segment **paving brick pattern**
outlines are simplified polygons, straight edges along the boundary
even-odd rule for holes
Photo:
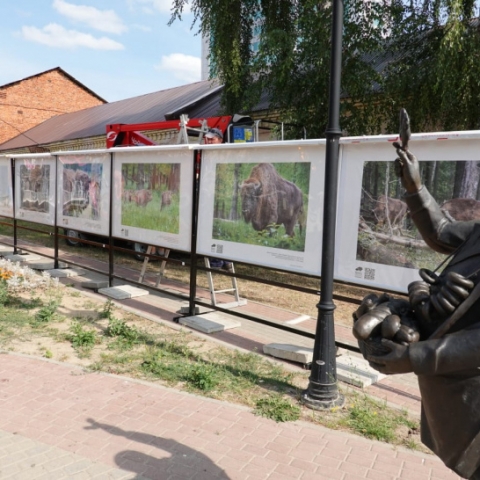
[[[185,393],[155,385],[111,375],[84,372],[78,367],[42,359],[13,354],[2,354],[0,361],[0,479],[104,479],[215,480],[220,479],[243,480],[324,480],[328,479],[345,480],[447,480],[460,478],[448,470],[436,457],[364,439],[344,432],[334,431],[303,422],[277,423],[254,415],[246,408]]]

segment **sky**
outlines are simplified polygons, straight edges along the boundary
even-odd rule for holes
[[[198,24],[191,29],[193,15],[188,11],[182,15],[182,21],[176,20],[171,27],[167,25],[171,15],[172,0],[24,0],[10,1],[2,0],[0,4],[0,86],[53,68],[60,67],[84,85],[109,102],[120,100],[199,81],[201,77],[201,37],[197,34]]]

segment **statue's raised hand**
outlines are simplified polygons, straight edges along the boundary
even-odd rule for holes
[[[410,151],[403,149],[399,143],[396,142],[393,144],[396,149],[398,157],[395,161],[395,171],[398,177],[400,177],[402,184],[408,193],[412,194],[417,192],[421,189],[422,185],[418,161],[414,155]]]

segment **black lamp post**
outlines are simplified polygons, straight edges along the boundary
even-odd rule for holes
[[[329,121],[326,133],[326,155],[322,258],[321,284],[320,301],[318,305],[318,315],[312,365],[308,389],[304,392],[303,399],[305,405],[312,409],[321,410],[343,405],[345,399],[338,391],[336,369],[336,354],[334,330],[333,275],[334,265],[338,170],[339,142],[341,135],[339,123],[341,76],[343,16],[344,7],[343,0],[333,0],[332,40],[330,80],[329,115]]]

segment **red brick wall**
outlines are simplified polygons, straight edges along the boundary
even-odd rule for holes
[[[44,74],[23,80],[10,86],[0,87],[0,144],[56,115],[77,111],[105,103],[88,92],[57,70],[52,70]]]

